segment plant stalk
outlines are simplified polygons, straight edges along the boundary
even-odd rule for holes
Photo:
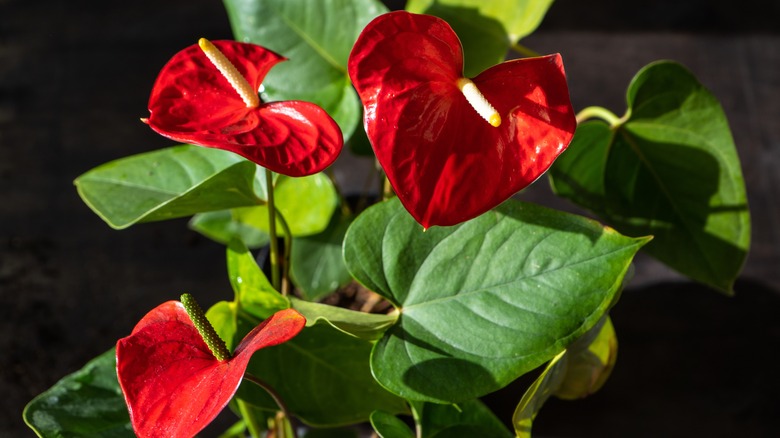
[[[580,124],[592,118],[598,118],[608,123],[613,129],[621,125],[627,119],[628,115],[620,118],[608,109],[597,106],[591,106],[585,108],[579,112],[576,116],[577,123]]]
[[[243,378],[257,385],[266,391],[273,399],[279,408],[288,419],[292,418],[290,414],[289,410],[284,402],[274,388],[272,388],[269,384],[248,372],[246,372]],[[292,429],[292,434],[293,438],[297,438],[297,433],[294,426]]]
[[[271,283],[277,291],[281,291],[281,285],[279,265],[279,249],[276,226],[276,211],[274,199],[273,172],[265,168],[267,199],[267,204],[269,223],[270,247]]]

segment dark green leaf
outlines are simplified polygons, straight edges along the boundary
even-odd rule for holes
[[[80,370],[63,378],[48,390],[39,395],[26,406],[23,415],[25,421],[40,437],[73,437],[82,436],[111,438],[134,437],[127,409],[116,375],[115,350],[111,349],[89,362]]]
[[[232,210],[221,210],[212,212],[199,213],[193,216],[189,223],[190,228],[215,241],[227,245],[232,239],[238,239],[245,243],[249,248],[256,248],[269,244],[270,238],[266,232],[238,221],[234,218]]]
[[[421,418],[422,436],[426,438],[441,437],[472,437],[511,438],[512,435],[488,407],[478,400],[472,400],[460,403],[456,406],[430,403],[417,403],[415,408]]]
[[[533,32],[542,21],[553,0],[499,0],[495,1],[473,0],[409,0],[406,7],[407,11],[438,16],[448,22],[456,32],[461,40],[464,49],[465,65],[465,76],[474,77],[483,70],[504,60],[508,49],[521,38]]]
[[[496,390],[548,360],[597,323],[610,304],[635,253],[647,240],[628,238],[585,218],[510,200],[492,211],[458,226],[423,231],[396,199],[373,206],[362,213],[348,230],[344,250],[347,266],[358,281],[395,303],[400,312],[399,320],[378,342],[372,354],[372,371],[381,384],[406,399],[440,402],[455,402],[472,399]]]
[[[352,47],[360,32],[371,19],[386,11],[385,7],[377,0],[319,0],[314,2],[307,0],[224,0],[236,39],[262,45],[290,59],[274,67],[263,81],[265,100],[303,100],[313,102],[324,108],[337,121],[347,141],[362,117],[362,110],[358,97],[351,85],[347,72],[347,60]]]
[[[319,323],[305,329],[292,340],[280,345],[258,351],[251,360],[248,371],[264,380],[277,390],[294,415],[308,424],[319,426],[337,426],[366,421],[373,410],[379,410],[395,413],[406,411],[405,403],[381,387],[373,378],[369,366],[369,359],[372,343],[346,334],[325,323]],[[238,396],[260,407],[275,409],[275,405],[266,397],[262,390],[244,383],[239,390]]]
[[[355,337],[367,340],[375,340],[381,337],[388,328],[394,324],[398,315],[371,314],[328,305],[310,302],[290,297],[291,306],[307,318],[307,326],[313,325],[320,321],[326,322],[338,330]]]
[[[93,169],[77,178],[75,184],[79,194],[87,205],[114,229],[122,229],[137,223],[163,220],[192,215],[196,213],[257,204],[263,201],[254,194],[254,180],[257,166],[235,154],[220,150],[186,145],[132,156],[107,163]]]
[[[334,291],[338,288],[349,283],[352,279],[343,261],[342,252],[342,246],[345,233],[351,222],[351,218],[345,218],[337,213],[323,232],[311,236],[293,239],[290,276],[307,300],[315,301]]]
[[[554,188],[560,194],[594,211],[621,232],[630,235],[655,235],[653,241],[645,248],[647,252],[680,273],[727,293],[731,293],[733,284],[742,267],[748,250],[750,237],[750,219],[741,167],[724,112],[715,97],[700,84],[692,74],[679,64],[666,61],[652,64],[639,71],[628,89],[629,117],[611,130],[599,122],[585,124],[579,129],[570,147],[556,162],[551,171]]]
[[[411,429],[401,420],[394,415],[380,411],[373,411],[370,416],[370,421],[374,430],[380,438],[414,438],[415,436]]]

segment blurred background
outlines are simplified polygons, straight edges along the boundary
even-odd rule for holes
[[[117,2],[0,0],[0,395],[0,437],[34,436],[20,418],[26,402],[128,334],[139,318],[155,305],[189,291],[205,306],[232,295],[226,274],[224,248],[187,229],[187,219],[138,225],[122,231],[113,231],[80,201],[72,182],[78,175],[109,160],[173,145],[137,120],[147,115],[146,102],[158,71],[173,54],[200,38],[231,39],[230,27],[221,2],[177,0]],[[780,383],[774,356],[780,344],[780,140],[780,2],[760,0],[726,1],[688,0],[643,2],[558,0],[537,32],[521,42],[540,53],[563,53],[574,108],[601,105],[621,116],[625,110],[625,88],[638,69],[657,59],[673,59],[687,66],[720,101],[729,119],[743,167],[752,214],[753,242],[733,299],[693,284],[644,256],[637,259],[635,276],[612,314],[620,343],[619,363],[601,392],[578,402],[549,401],[534,424],[535,436],[622,437],[775,436],[780,428]],[[487,398],[502,418],[508,420],[525,387],[523,381]],[[544,178],[521,198],[572,211],[578,210],[551,195]],[[336,174],[352,188],[351,178],[371,167],[371,161],[342,156]],[[390,1],[391,8],[401,8],[404,2]]]

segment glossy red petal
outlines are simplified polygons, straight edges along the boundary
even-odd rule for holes
[[[343,145],[342,133],[335,121],[321,108],[308,102],[288,101],[262,104],[257,108],[248,108],[238,94],[196,44],[176,54],[162,70],[153,89],[149,104],[150,115],[148,123],[152,129],[173,140],[232,151],[271,170],[290,176],[303,176],[322,171],[335,161]],[[214,45],[226,56],[249,82],[253,89],[258,89],[270,68],[284,58],[260,46],[229,41],[214,41]]]
[[[136,326],[131,335],[117,342],[117,373],[128,407],[134,431],[140,437],[192,437],[216,417],[234,395],[243,376],[250,356],[257,349],[282,343],[296,335],[305,323],[305,319],[293,310],[284,310],[272,316],[250,333],[240,345],[247,345],[231,359],[221,362],[215,359],[179,301],[169,301],[152,310]]]
[[[475,217],[493,208],[538,178],[569,143],[576,127],[561,59],[558,55],[506,62],[493,67],[474,78],[474,83],[502,117],[503,123],[496,129],[480,117],[458,88],[457,81],[461,76],[462,58],[459,40],[447,23],[439,18],[400,11],[380,16],[368,25],[357,41],[350,58],[349,72],[365,107],[365,127],[378,159],[401,201],[414,218],[426,228],[435,225],[453,225]],[[424,41],[419,46],[411,41]]]

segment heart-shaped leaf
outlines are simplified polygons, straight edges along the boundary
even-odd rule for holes
[[[297,312],[290,309],[278,312],[253,329],[236,348],[232,357],[222,361],[215,358],[180,302],[169,301],[150,311],[136,326],[131,335],[118,341],[116,350],[118,379],[123,391],[135,433],[143,437],[193,436],[211,422],[232,398],[243,377],[252,354],[258,350],[288,341],[304,327],[305,319]]]
[[[481,0],[409,0],[405,8],[410,12],[434,15],[444,19],[450,24],[458,35],[463,45],[465,61],[465,71],[467,76],[474,76],[486,68],[504,60],[508,49],[520,39],[532,33],[542,21],[553,0],[492,0],[488,2]]]
[[[255,258],[241,241],[235,240],[229,244],[227,251],[227,262],[228,276],[232,287],[235,293],[235,301],[242,310],[248,312],[261,320],[266,318],[280,310],[290,307],[288,299],[275,290],[257,263]]]
[[[74,182],[81,197],[90,208],[113,228],[122,229],[137,223],[163,220],[192,215],[196,213],[258,204],[263,201],[255,195],[253,187],[257,166],[233,153],[187,145],[184,145],[132,156],[103,164],[78,177]]]
[[[425,227],[453,225],[475,217],[491,209],[537,179],[566,147],[573,136],[576,124],[570,101],[561,56],[555,55],[510,61],[494,66],[471,79],[463,78],[463,58],[458,38],[446,22],[436,17],[397,11],[380,16],[369,24],[359,38],[350,56],[349,72],[365,108],[365,127],[377,157],[400,200],[415,219]]]
[[[117,378],[115,352],[113,348],[89,362],[80,370],[61,379],[50,388],[33,399],[25,408],[23,415],[24,420],[41,438],[73,436],[85,436],[107,438],[135,437]]]
[[[374,206],[362,213],[348,230],[343,253],[348,267],[357,280],[394,303],[400,312],[398,321],[375,346],[371,361],[372,371],[381,384],[404,398],[437,402],[456,402],[477,397],[500,388],[554,356],[598,322],[611,303],[634,254],[648,239],[626,237],[591,220],[529,204],[509,200],[492,212],[455,227],[432,229],[424,232],[394,199]]]
[[[350,83],[346,68],[348,55],[359,33],[369,21],[387,9],[377,0],[319,0],[315,2],[304,0],[226,0],[225,4],[236,39],[261,45],[281,54],[290,59],[271,70],[263,83],[264,93],[271,100],[301,100],[314,102],[325,109],[336,121],[342,130],[347,141],[360,120],[361,112],[360,104]]]
[[[740,163],[724,112],[715,97],[699,83],[689,71],[677,63],[664,61],[651,64],[636,74],[628,90],[629,116],[611,129],[601,122],[588,122],[579,127],[571,148],[552,169],[551,176],[555,192],[593,210],[621,232],[631,235],[655,235],[653,241],[645,248],[648,253],[685,275],[729,294],[744,262],[750,242],[750,217]]]

